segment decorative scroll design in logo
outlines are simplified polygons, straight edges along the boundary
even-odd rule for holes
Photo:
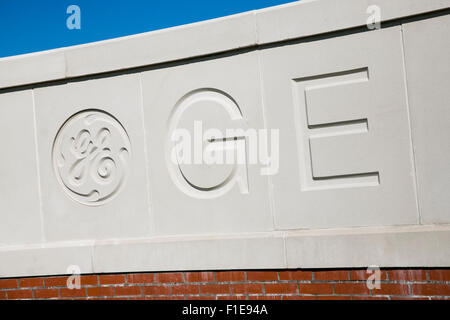
[[[69,118],[60,129],[55,139],[52,152],[54,168],[57,178],[69,196],[81,203],[87,205],[100,205],[113,198],[123,185],[127,175],[131,153],[131,147],[129,138],[123,126],[113,117],[105,112],[96,110],[87,110],[76,114]]]

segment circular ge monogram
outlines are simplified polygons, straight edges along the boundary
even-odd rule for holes
[[[60,129],[55,139],[52,152],[54,168],[57,178],[68,195],[78,202],[87,205],[100,205],[113,198],[122,186],[127,175],[131,153],[131,147],[129,138],[123,126],[113,117],[105,112],[97,110],[86,110],[71,116]]]

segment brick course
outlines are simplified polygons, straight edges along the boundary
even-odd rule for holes
[[[388,300],[415,299],[429,300],[438,299],[450,299],[450,269],[381,269],[381,288],[368,289],[366,279],[370,276],[365,269],[333,270],[266,270],[218,271],[158,272],[81,275],[81,288],[72,290],[66,287],[67,276],[25,277],[20,278],[0,279],[0,299],[106,299],[191,300],[224,300],[262,300],[266,299],[287,300],[358,300],[365,299]]]

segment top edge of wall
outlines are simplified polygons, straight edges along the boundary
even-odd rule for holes
[[[380,8],[381,22],[449,8],[450,0],[304,0],[283,5],[195,23],[134,35],[69,47],[9,57],[0,58],[0,88],[5,88],[121,70],[174,61],[292,39],[306,37],[365,25],[371,13],[366,11],[374,4]]]

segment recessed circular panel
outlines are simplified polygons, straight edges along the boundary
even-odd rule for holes
[[[128,172],[131,153],[131,147],[129,138],[123,126],[112,116],[105,112],[97,110],[86,110],[71,116],[60,129],[55,139],[52,153],[54,169],[58,180],[68,195],[77,202],[87,205],[100,205],[112,199],[119,191],[123,185]]]

